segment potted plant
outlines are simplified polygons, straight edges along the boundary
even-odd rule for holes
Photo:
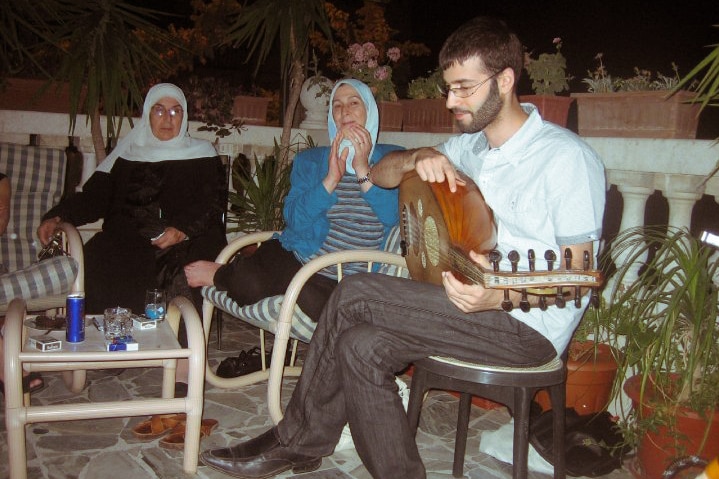
[[[454,123],[440,89],[443,82],[442,74],[440,69],[436,69],[425,76],[416,78],[409,83],[407,93],[409,100],[401,100],[403,113],[402,130],[409,132],[429,132],[450,133],[454,131]]]
[[[398,47],[387,48],[386,58],[372,42],[365,42],[364,44],[354,43],[347,48],[346,55],[346,65],[345,76],[360,80],[368,85],[372,91],[378,104],[381,131],[401,131],[402,125],[402,106],[398,99],[392,77],[392,68],[389,63],[396,63],[402,55]]]
[[[557,94],[569,90],[568,82],[572,77],[567,75],[566,70],[567,66],[566,59],[561,53],[562,41],[558,36],[553,41],[556,51],[552,53],[541,53],[534,59],[531,52],[525,53],[525,63],[524,68],[532,81],[532,89],[535,95],[520,95],[520,101],[535,104],[544,119],[560,125],[566,127],[569,109],[574,99],[566,96],[557,96]]]
[[[700,107],[692,102],[695,95],[689,91],[675,89],[679,81],[678,67],[672,63],[674,75],[666,76],[659,72],[654,75],[650,72],[635,67],[633,76],[625,78],[611,77],[603,63],[603,54],[599,53],[596,57],[599,66],[582,81],[587,85],[589,93],[574,93],[570,95],[576,99],[578,108],[578,133],[583,136],[660,138],[696,138]]]
[[[316,55],[313,50],[312,61],[309,66],[312,75],[307,78],[303,84],[300,96],[300,101],[305,110],[305,119],[299,124],[300,128],[313,129],[326,129],[329,109],[329,100],[334,82],[322,74],[318,66],[318,60]]]
[[[704,244],[685,229],[670,227],[640,227],[621,232],[614,241],[610,251],[620,264],[611,279],[613,283],[608,296],[611,318],[614,324],[610,343],[623,350],[615,382],[615,393],[623,389],[631,399],[632,407],[620,422],[626,442],[636,447],[636,457],[631,466],[636,476],[645,479],[658,479],[670,463],[681,455],[701,455],[709,458],[719,455],[719,307],[719,289],[715,280],[719,274],[719,257],[714,249]],[[636,279],[636,264],[643,264]]]
[[[608,342],[613,326],[613,314],[609,312],[607,302],[602,299],[598,307],[590,306],[585,313],[573,336],[568,349],[567,360],[566,407],[575,409],[579,415],[585,415],[598,413],[606,409],[610,402],[618,366],[617,359],[620,353]],[[545,391],[540,391],[534,398],[545,411],[551,409],[549,397]]]
[[[242,232],[247,233],[258,231],[270,231],[283,229],[285,224],[283,215],[284,201],[290,187],[290,178],[292,163],[283,162],[282,158],[292,158],[298,150],[315,147],[314,140],[310,136],[297,140],[290,146],[288,151],[283,151],[283,147],[275,141],[272,155],[268,155],[263,159],[258,159],[256,155],[252,161],[241,153],[233,162],[231,170],[233,191],[229,193],[230,212],[228,216],[228,233]]]

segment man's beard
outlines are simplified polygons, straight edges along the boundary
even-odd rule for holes
[[[474,112],[462,109],[452,109],[453,112],[466,113],[470,113],[471,117],[469,124],[464,124],[458,121],[456,122],[459,130],[463,133],[475,133],[483,130],[497,118],[502,107],[502,101],[499,94],[498,87],[494,80],[490,84],[490,91],[488,96],[484,103],[480,106],[478,110]]]

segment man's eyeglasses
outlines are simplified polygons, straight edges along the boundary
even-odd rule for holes
[[[167,109],[161,105],[154,105],[150,111],[151,115],[160,118],[169,115],[170,118],[182,118],[184,111],[182,107],[178,106]]]
[[[440,93],[443,97],[447,97],[449,93],[452,93],[455,97],[460,98],[467,98],[473,95],[483,85],[494,77],[501,72],[497,72],[492,75],[484,80],[474,85],[469,86],[457,87],[448,87],[446,84],[442,85],[438,85],[438,89]]]

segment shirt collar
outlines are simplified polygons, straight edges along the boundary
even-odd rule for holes
[[[541,130],[543,122],[538,110],[535,105],[527,103],[520,104],[523,109],[529,116],[520,129],[503,144],[499,147],[492,149],[497,152],[511,164],[517,164],[523,157],[523,151],[530,142],[532,137],[536,135]],[[485,133],[481,131],[473,148],[473,153],[477,155],[488,152],[490,149]]]

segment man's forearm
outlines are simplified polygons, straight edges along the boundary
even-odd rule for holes
[[[415,164],[415,160],[417,149],[413,150],[395,150],[385,155],[377,164],[372,167],[371,174],[371,180],[373,184],[385,188],[393,188],[398,186],[406,172],[414,170]]]

